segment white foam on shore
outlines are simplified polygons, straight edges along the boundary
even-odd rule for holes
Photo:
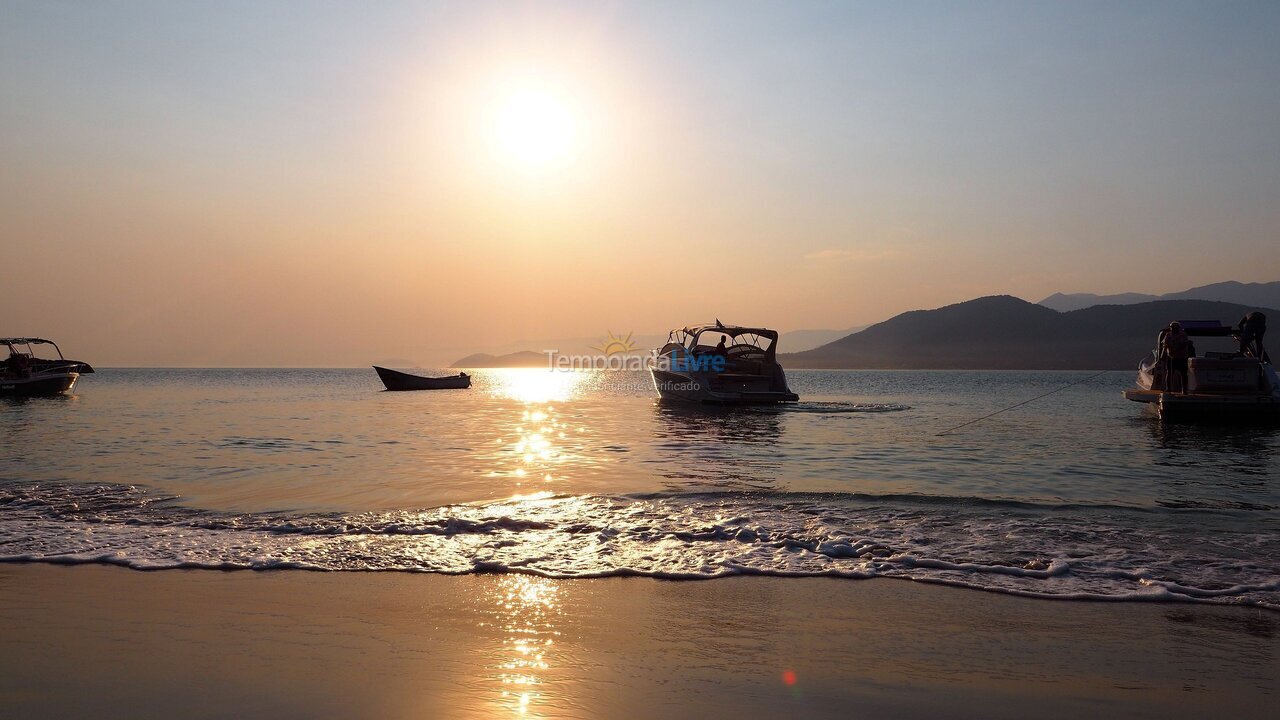
[[[1280,610],[1280,532],[1270,514],[1185,511],[1155,512],[1116,507],[1046,506],[955,498],[769,493],[680,494],[612,497],[570,496],[378,513],[221,513],[189,508],[132,486],[11,483],[0,486],[0,561],[111,564],[144,570],[179,568],[467,573],[518,572],[565,578],[633,575],[672,579],[703,579],[736,575],[894,577],[1035,597],[1098,600],[1154,600],[1243,604]]]

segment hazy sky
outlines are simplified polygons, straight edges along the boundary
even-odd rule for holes
[[[102,365],[359,365],[394,356],[431,364],[518,340],[655,331],[711,318],[790,329],[849,326],[988,294],[1009,293],[1034,301],[1056,291],[1167,292],[1220,280],[1280,281],[1280,4],[1219,2],[548,3],[66,2],[0,0],[0,333],[50,335],[75,356]]]

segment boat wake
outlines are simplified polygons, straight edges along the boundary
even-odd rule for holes
[[[734,409],[739,412],[763,414],[808,414],[825,415],[890,413],[910,410],[912,406],[892,403],[868,403],[809,401],[803,401],[796,403],[771,406],[748,406]]]
[[[180,568],[435,572],[439,573],[520,572],[560,578],[639,576],[673,579],[699,579],[751,574],[782,576],[895,577],[1034,597],[1101,600],[1154,600],[1243,604],[1280,611],[1280,526],[1271,518],[1259,525],[1257,514],[1228,509],[1155,509],[1118,506],[1057,505],[927,496],[764,492],[672,493],[620,496],[536,496],[491,503],[447,506],[422,510],[357,513],[226,513],[187,507],[168,497],[135,486],[11,483],[0,486],[0,560],[13,562],[106,563],[146,570]]]

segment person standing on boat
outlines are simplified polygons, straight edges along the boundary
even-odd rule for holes
[[[1255,310],[1246,314],[1240,321],[1237,327],[1237,336],[1240,346],[1240,353],[1244,355],[1250,354],[1259,359],[1263,359],[1264,352],[1262,342],[1266,327],[1266,318],[1264,314]]]
[[[1171,392],[1173,388],[1172,381],[1175,375],[1179,378],[1178,388],[1184,395],[1187,391],[1188,369],[1188,359],[1190,355],[1191,344],[1187,334],[1179,322],[1174,321],[1170,325],[1165,335],[1164,340],[1165,353],[1169,364],[1169,371],[1166,376],[1168,380],[1167,387]]]

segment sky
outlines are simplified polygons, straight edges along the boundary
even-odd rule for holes
[[[652,333],[713,318],[786,330],[850,327],[985,295],[1012,294],[1034,302],[1055,292],[1170,292],[1217,281],[1280,281],[1280,4],[1272,2],[580,2],[2,2],[0,12],[0,334],[50,336],[74,357],[104,366],[359,366],[394,357],[430,367],[476,351],[556,338]]]

